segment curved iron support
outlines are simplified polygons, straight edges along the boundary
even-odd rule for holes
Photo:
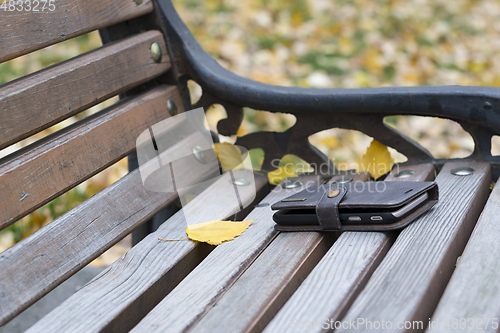
[[[249,107],[254,109],[295,114],[298,122],[283,136],[266,132],[253,133],[238,139],[237,143],[251,149],[259,144],[266,154],[264,167],[270,167],[270,158],[278,158],[287,153],[294,153],[309,162],[325,161],[325,156],[309,144],[308,137],[319,131],[335,127],[358,130],[397,150],[407,156],[409,163],[430,162],[441,164],[446,160],[437,160],[424,148],[401,133],[383,123],[383,117],[391,115],[406,115],[429,116],[451,119],[461,124],[464,129],[471,134],[475,143],[475,150],[467,159],[481,159],[491,163],[495,170],[500,170],[500,156],[491,156],[491,136],[500,134],[500,88],[492,87],[453,86],[393,87],[352,89],[317,89],[297,87],[284,87],[261,83],[237,75],[225,69],[206,53],[192,35],[175,10],[170,0],[156,0],[162,20],[175,73],[179,82],[187,82],[187,79],[193,79],[203,88],[204,94],[196,106],[207,107],[216,103],[224,104],[229,117],[220,122],[218,129],[225,133],[235,134],[242,118],[242,107]]]

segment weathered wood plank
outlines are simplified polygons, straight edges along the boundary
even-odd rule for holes
[[[280,233],[275,239],[217,303],[191,330],[195,332],[210,332],[215,330],[220,332],[261,331],[305,278],[321,258],[331,246],[336,234],[309,233]],[[349,176],[354,181],[366,181],[369,177],[368,173],[355,174],[351,173],[337,176],[330,179],[329,183],[345,179]],[[253,288],[258,284],[259,288]]]
[[[32,235],[0,254],[0,294],[2,298],[0,305],[0,325],[8,321],[87,264],[167,205],[171,203],[179,196],[175,193],[148,192],[143,185],[139,170],[135,170],[117,182],[97,194],[69,212],[63,215]],[[213,169],[206,168],[195,174],[185,170],[176,175],[176,179],[188,178],[193,184],[204,180],[211,175],[207,170],[217,170],[219,164],[215,160],[211,162]],[[165,152],[166,155],[184,146],[192,147],[197,141],[191,136],[181,141]],[[196,163],[194,156],[185,160],[185,164]]]
[[[269,206],[258,206],[245,219],[257,219],[242,236],[235,241],[225,243],[219,246],[202,262],[133,329],[133,331],[162,332],[179,332],[190,328],[231,286],[266,247],[276,235],[272,218],[273,212]],[[278,185],[262,202],[271,204],[303,188],[284,190]],[[303,184],[311,186],[317,183],[319,177],[313,176],[301,176]]]
[[[340,319],[363,287],[391,245],[393,240],[389,235],[376,232],[347,232],[342,234],[319,263],[265,329],[264,332],[283,332],[284,330],[305,329],[312,332],[320,332],[324,331],[323,325],[329,325],[330,319],[334,321]]]
[[[500,188],[498,181],[486,204],[483,212],[461,257],[459,262],[431,320],[433,324],[430,331],[443,332],[450,332],[459,330],[463,332],[498,332],[500,317],[500,266],[499,262],[500,254],[500,225],[497,220],[500,215]],[[452,322],[455,317],[456,323]],[[464,317],[465,323],[461,322]],[[450,326],[445,327],[446,323]]]
[[[53,134],[18,152],[5,158],[0,164],[0,198],[3,207],[0,213],[0,228],[6,227],[25,215],[46,203],[132,152],[139,134],[150,126],[170,116],[165,108],[168,98],[172,97],[181,105],[180,96],[176,87],[162,86],[131,99],[122,102]]]
[[[307,232],[303,233],[280,233],[255,261],[202,319],[189,332],[261,332],[272,317],[298,287],[321,258],[327,252],[334,240],[334,234],[325,235],[315,232]],[[286,327],[280,327],[282,331]]]
[[[109,98],[157,76],[168,70],[170,66],[170,62],[162,34],[157,31],[150,31],[126,39],[117,43],[107,45],[101,48],[1,86],[0,93],[0,149],[6,147]],[[153,42],[159,43],[163,54],[161,63],[155,63],[151,57],[150,47]]]
[[[153,10],[152,0],[134,1],[123,1],[119,0],[97,1],[57,0],[49,2],[40,1],[23,2],[23,6],[16,1],[15,10],[2,10],[0,17],[0,57],[0,63],[5,61],[42,48],[77,36],[95,30],[145,14]]]
[[[31,328],[30,332],[58,332],[62,331],[83,332],[108,330],[109,331],[128,331],[174,288],[207,254],[213,247],[203,243],[197,244],[189,240],[168,242],[161,241],[157,238],[166,238],[173,239],[185,237],[186,224],[183,211],[179,211],[156,231],[148,236],[96,278]],[[214,184],[191,201],[183,210],[187,210],[190,217],[202,222],[219,219],[232,215],[239,207],[237,203],[221,205],[221,202],[233,202],[234,191],[227,191],[230,176],[227,172]],[[267,184],[267,177],[256,175],[256,190]],[[239,193],[242,201],[247,200],[251,192],[245,191]],[[227,244],[242,242],[241,237]],[[257,227],[252,225],[243,235]]]
[[[454,269],[457,256],[461,253],[486,200],[489,193],[488,189],[491,179],[490,164],[461,161],[446,163],[436,179],[440,193],[440,200],[433,209],[403,230],[350,309],[342,321],[356,321],[360,318],[368,322],[381,324],[382,320],[388,325],[392,325],[391,331],[400,331],[421,329],[425,328]],[[474,174],[464,177],[452,175],[450,171],[459,166],[467,166],[475,169]],[[361,324],[356,327],[340,328],[338,331],[365,331],[371,328]],[[405,321],[413,321],[405,324],[412,329],[404,329]]]
[[[427,164],[407,165],[396,165],[390,173],[386,178],[387,181],[429,181],[434,179],[436,175],[435,167],[431,164]]]
[[[326,327],[330,327],[330,320],[335,321],[341,319],[364,286],[392,244],[396,234],[361,232],[347,232],[342,234],[328,252],[265,329],[265,332],[281,332],[285,329],[291,329],[307,328],[308,332],[320,332]],[[404,179],[410,181],[427,180],[434,175],[434,167],[430,164],[414,166],[404,166],[394,170],[385,180],[389,181],[398,180],[401,178],[394,176],[404,169],[417,171]]]

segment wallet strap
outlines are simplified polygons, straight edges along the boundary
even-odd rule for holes
[[[321,197],[316,207],[316,213],[318,220],[320,226],[322,230],[341,230],[342,226],[339,213],[338,207],[340,202],[343,198],[347,192],[346,188],[342,186],[338,186],[335,190],[326,190]]]

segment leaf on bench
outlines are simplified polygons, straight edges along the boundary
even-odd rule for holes
[[[236,146],[229,143],[214,143],[215,151],[220,162],[223,170],[225,172],[232,170],[237,170],[243,168],[244,166],[243,164],[248,153],[248,151],[242,155],[241,150]]]
[[[254,220],[243,221],[239,222],[217,220],[213,221],[190,225],[186,228],[186,232],[189,238],[194,241],[205,242],[212,245],[218,245],[224,242],[233,240],[236,237],[241,235],[249,226]]]
[[[375,140],[373,140],[368,148],[366,152],[361,158],[358,164],[357,172],[368,171],[374,179],[377,179],[383,175],[389,172],[394,164],[394,161],[390,154],[387,147],[379,142]]]

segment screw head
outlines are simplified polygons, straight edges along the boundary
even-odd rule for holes
[[[160,63],[162,58],[162,52],[160,47],[158,43],[154,42],[153,44],[152,42],[150,49],[152,58],[156,63]]]
[[[167,99],[167,111],[169,112],[170,116],[174,116],[176,115],[178,110],[177,107],[175,100],[171,97]]]
[[[207,159],[205,154],[203,150],[200,146],[193,146],[192,148],[192,152],[195,157],[200,163],[205,164],[207,163]]]
[[[251,182],[244,178],[235,178],[234,180],[230,180],[234,185],[241,186],[246,186],[250,184],[250,183]]]
[[[283,187],[286,189],[291,189],[299,187],[303,185],[303,183],[299,181],[292,181],[288,180],[283,183]]]
[[[353,178],[349,177],[342,176],[342,177],[336,180],[335,179],[335,183],[341,184],[348,183],[352,182],[353,180]]]
[[[395,175],[395,177],[400,178],[407,178],[415,174],[415,170],[404,170]]]
[[[458,176],[468,176],[474,173],[474,169],[473,169],[469,167],[459,167],[452,170],[451,171],[452,174]]]

